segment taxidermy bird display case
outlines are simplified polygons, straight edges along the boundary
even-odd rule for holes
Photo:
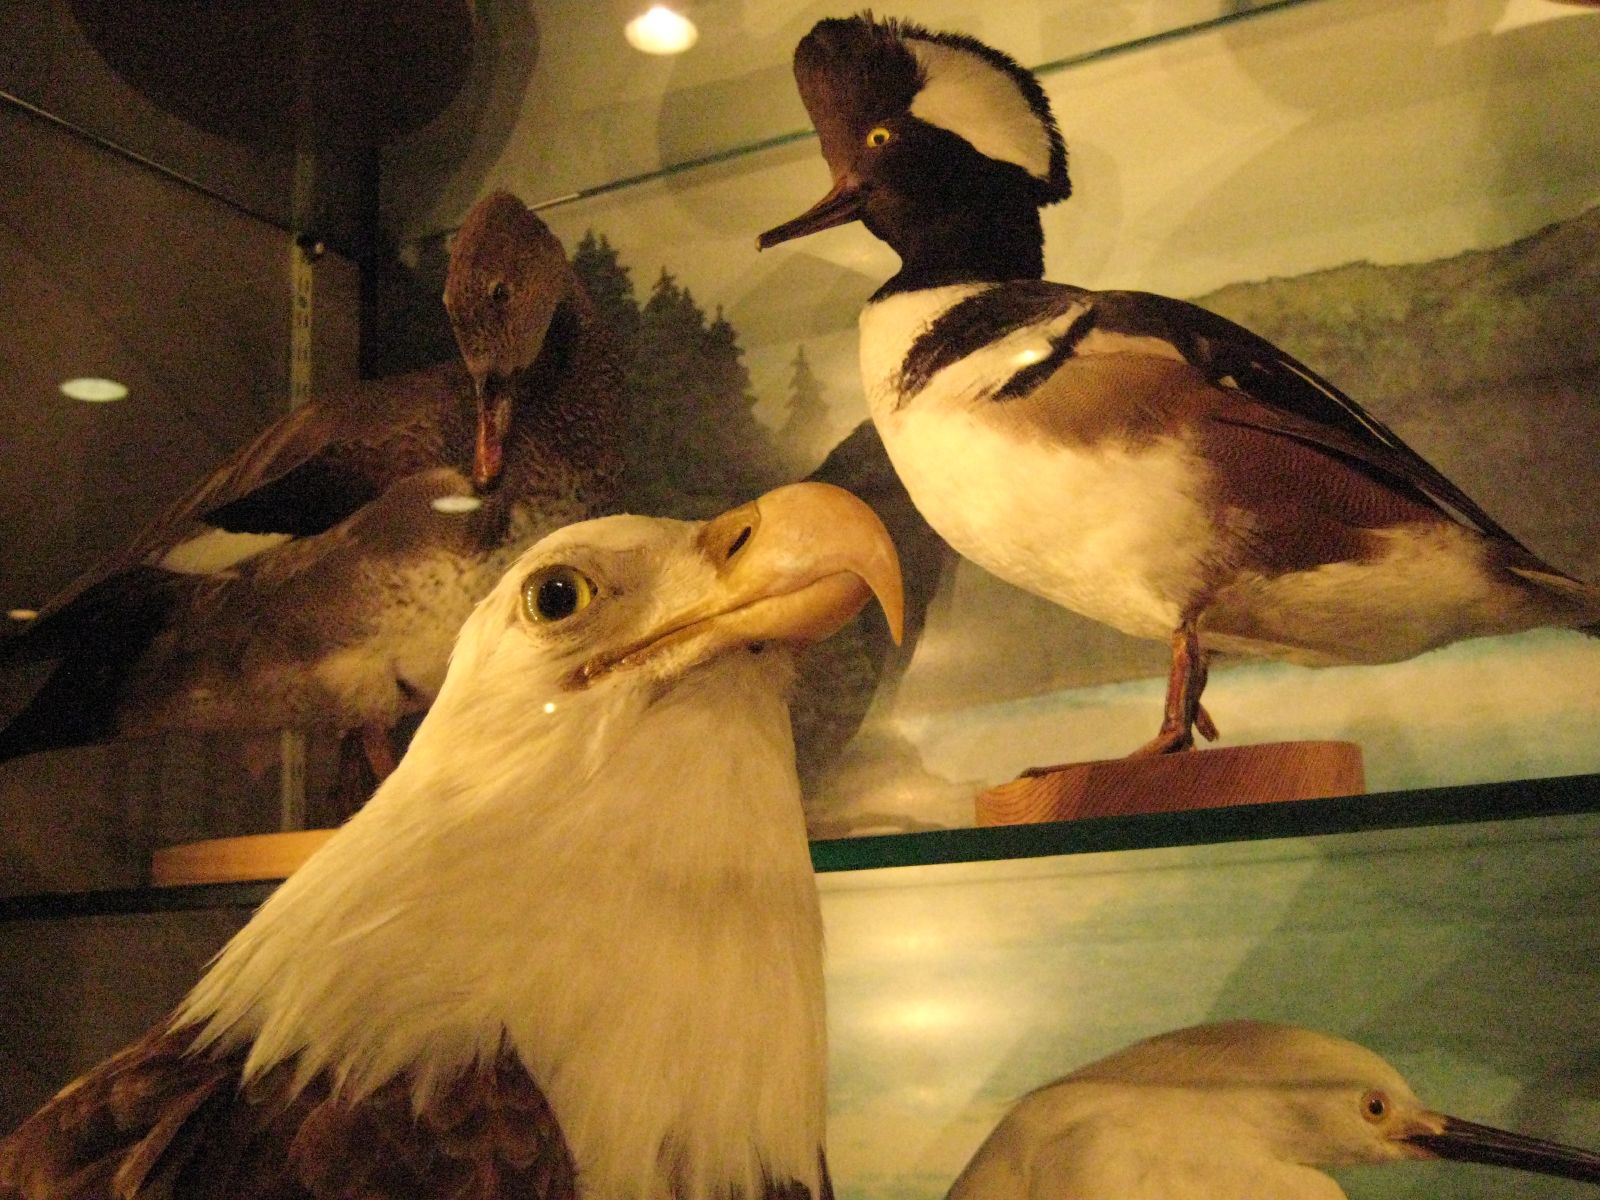
[[[15,630],[86,574],[113,569],[94,637],[149,619],[151,546],[119,560],[147,527],[300,401],[378,377],[473,402],[441,295],[467,214],[496,189],[527,202],[558,239],[612,346],[593,369],[619,401],[591,438],[617,461],[570,456],[546,522],[619,509],[700,519],[793,478],[837,482],[874,505],[898,542],[907,584],[907,639],[895,648],[874,612],[807,653],[792,710],[828,935],[831,1071],[829,1154],[839,1195],[857,1200],[937,1198],[1012,1099],[1120,1045],[1186,1023],[1247,1016],[1317,1027],[1371,1045],[1449,1111],[1577,1144],[1597,1145],[1595,848],[1600,836],[1600,640],[1555,627],[1458,642],[1398,663],[1318,667],[1218,656],[1204,698],[1225,747],[1329,741],[1359,748],[1359,777],[1296,803],[981,831],[975,798],[1033,766],[1118,759],[1148,740],[1162,717],[1169,651],[1002,581],[952,550],[917,511],[869,418],[859,368],[858,314],[901,261],[859,223],[757,251],[755,237],[815,202],[830,179],[790,67],[796,41],[840,6],[698,3],[699,44],[677,56],[647,56],[624,42],[613,6],[493,0],[415,33],[434,49],[412,105],[332,121],[383,124],[382,136],[349,139],[311,114],[338,112],[316,37],[278,29],[252,110],[193,109],[153,55],[117,55],[133,33],[108,5],[61,0],[3,16],[1,236],[7,240],[6,327],[4,597]],[[973,35],[1035,69],[1065,138],[1073,195],[1042,210],[1045,280],[1186,298],[1246,326],[1332,380],[1558,572],[1600,583],[1600,112],[1592,102],[1600,13],[1558,0],[1336,0],[972,6],[920,0],[881,13]],[[123,736],[1,761],[0,1131],[167,1009],[273,885],[147,888],[151,851],[285,825],[334,825],[356,800],[326,798],[350,763],[382,770],[335,719],[308,719],[308,751],[242,705],[237,729],[160,728],[153,700],[126,704]],[[1340,1176],[1353,1197],[1503,1194],[1494,1172],[1421,1164]],[[25,709],[55,660],[6,663],[0,719]],[[96,407],[59,396],[60,381],[83,373],[121,379],[128,397]],[[443,663],[437,639],[397,676],[414,711]],[[1517,1177],[1518,1196],[1577,1196],[1581,1184]],[[321,476],[322,533],[349,497]],[[333,610],[319,581],[302,601],[316,626]],[[1385,618],[1443,585],[1420,576]]]
[[[1600,423],[1593,313],[1597,138],[1583,58],[1600,26],[1582,6],[1530,0],[1504,4],[1148,6],[1090,18],[1073,7],[982,16],[917,5],[905,17],[969,32],[1035,66],[1065,137],[1073,195],[1042,210],[1046,279],[1194,299],[1294,354],[1369,410],[1545,561],[1580,581],[1600,577],[1600,529],[1588,508]],[[385,217],[420,262],[442,269],[444,241],[484,179],[529,198],[566,244],[629,347],[629,400],[644,452],[630,460],[630,490],[641,505],[706,511],[762,478],[814,473],[872,495],[908,560],[911,636],[898,653],[868,640],[819,701],[802,694],[796,708],[814,832],[830,836],[972,824],[974,794],[1040,765],[1118,758],[1146,741],[1161,719],[1167,645],[1129,637],[1000,579],[950,550],[907,499],[866,412],[859,369],[857,314],[898,265],[894,252],[857,223],[752,254],[747,241],[815,200],[830,178],[790,75],[791,46],[824,10],[810,5],[755,31],[708,28],[695,52],[625,68],[556,46],[534,63],[520,103],[469,134],[491,167],[438,188],[438,155],[469,135],[445,122],[386,152]],[[1395,664],[1311,668],[1221,654],[1204,695],[1224,747],[1323,740],[1358,746],[1369,792],[1595,772],[1598,641],[1564,629],[1464,641]],[[1374,624],[1399,624],[1435,590],[1418,570]],[[572,110],[552,99],[588,89],[604,100]],[[734,71],[717,59],[725,36],[746,56]],[[950,503],[981,508],[987,497],[971,486]],[[1155,504],[1133,487],[1113,504]]]

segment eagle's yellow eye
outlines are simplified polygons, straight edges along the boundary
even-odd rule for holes
[[[866,137],[866,145],[874,148],[881,147],[892,139],[893,135],[892,131],[883,126],[878,126],[869,131]]]
[[[529,618],[538,624],[560,621],[587,607],[592,601],[596,593],[595,585],[586,575],[571,566],[559,565],[537,570],[527,578],[522,587],[523,607]]]

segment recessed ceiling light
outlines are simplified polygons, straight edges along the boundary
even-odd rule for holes
[[[670,55],[680,53],[692,47],[698,39],[698,29],[688,18],[662,4],[656,4],[626,23],[624,31],[627,40],[634,48],[646,53],[658,55]]]
[[[82,401],[101,403],[124,399],[128,394],[128,388],[123,384],[114,380],[98,377],[80,377],[67,380],[60,385],[60,391],[70,398]]]
[[[482,506],[482,501],[478,496],[458,494],[438,497],[431,501],[431,507],[440,513],[456,515],[474,512]]]

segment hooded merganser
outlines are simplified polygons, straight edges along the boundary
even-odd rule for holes
[[[1008,56],[970,37],[867,16],[820,21],[796,48],[795,76],[835,184],[807,213],[761,234],[761,248],[858,219],[898,253],[903,267],[871,297],[860,318],[860,361],[868,407],[895,467],[924,517],[956,550],[1005,580],[1134,636],[1171,640],[1172,662],[1163,726],[1141,754],[1184,749],[1216,730],[1199,701],[1212,651],[1262,656],[1309,665],[1397,661],[1456,640],[1551,625],[1598,630],[1600,589],[1570,578],[1538,558],[1440,473],[1334,386],[1270,343],[1214,313],[1168,297],[1044,282],[1040,208],[1070,195],[1066,150],[1047,99],[1034,76]]]

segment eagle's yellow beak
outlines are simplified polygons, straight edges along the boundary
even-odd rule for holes
[[[897,644],[903,633],[903,588],[898,558],[888,533],[872,509],[848,491],[828,484],[808,482],[784,486],[711,520],[701,529],[696,545],[716,574],[714,584],[702,595],[628,647],[588,660],[570,680],[579,688],[614,669],[639,663],[671,647],[687,650],[692,661],[702,661],[730,648],[776,642],[797,646],[809,645],[835,633],[876,595]]]

